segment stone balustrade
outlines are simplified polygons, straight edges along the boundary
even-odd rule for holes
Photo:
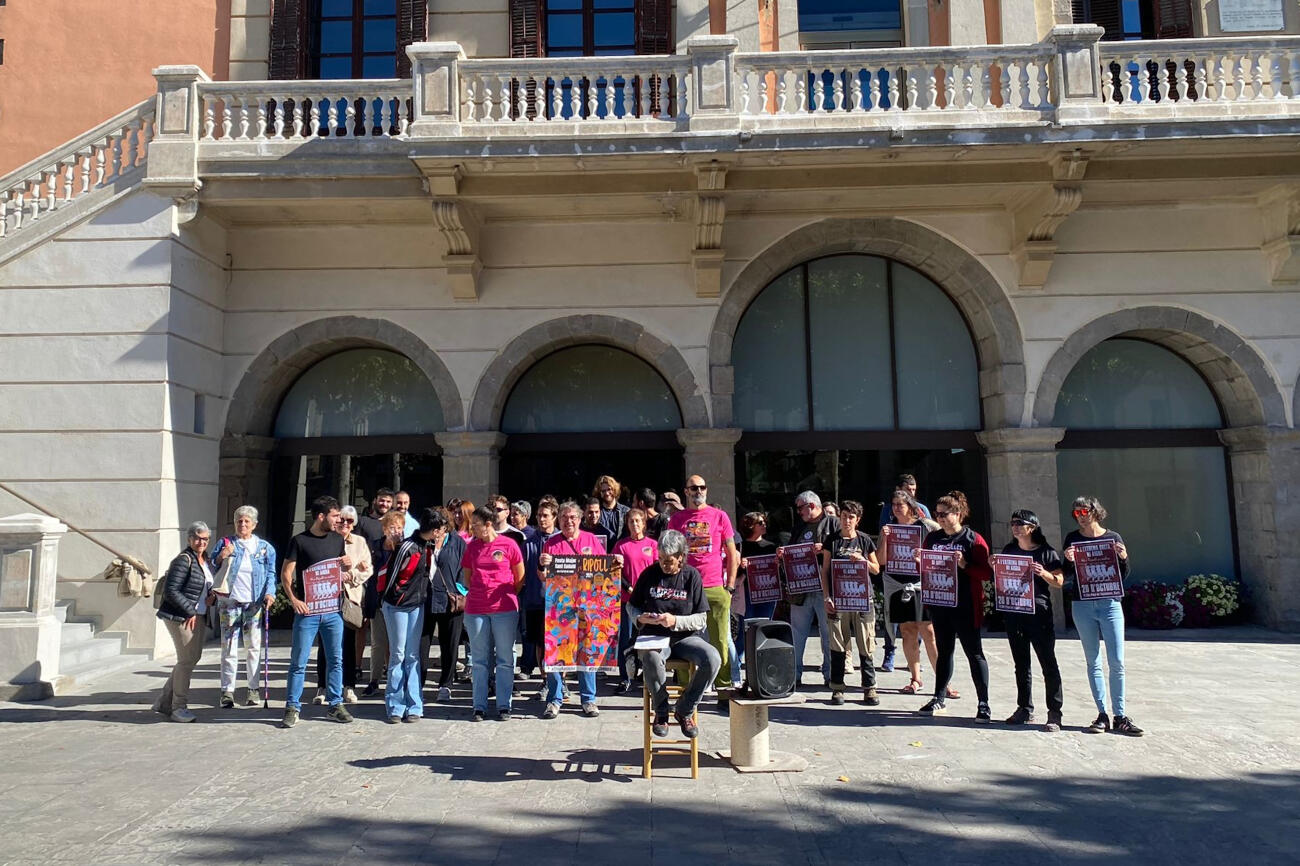
[[[1150,117],[1196,114],[1202,117],[1286,113],[1295,112],[1300,104],[1300,37],[1246,37],[1230,39],[1194,39],[1100,43],[1098,47],[1103,101],[1123,114]]]
[[[348,138],[375,137],[404,138],[407,134],[413,111],[411,82],[406,80],[341,80],[325,81],[199,82],[196,87],[201,106],[200,141],[256,141],[330,137]]]

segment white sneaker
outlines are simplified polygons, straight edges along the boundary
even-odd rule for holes
[[[355,690],[351,688],[346,688],[343,697],[343,702],[347,704],[354,704],[358,702],[358,698]]]
[[[318,705],[326,705],[326,697],[323,689],[318,689],[312,701],[313,704]]]
[[[450,691],[448,687],[440,687],[437,696],[436,701],[439,703],[449,703],[451,699]]]
[[[169,717],[171,721],[179,723],[190,723],[196,720],[195,714],[185,708],[179,708],[172,711]]]

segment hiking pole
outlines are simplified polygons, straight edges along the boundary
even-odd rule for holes
[[[264,699],[263,706],[264,710],[269,708],[269,609],[263,603],[263,695]]]

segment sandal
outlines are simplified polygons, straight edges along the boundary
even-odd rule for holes
[[[905,694],[912,695],[920,693],[924,683],[918,680],[912,680],[908,685],[900,689],[900,693]]]
[[[954,688],[948,687],[946,691],[946,695],[948,699],[959,699],[960,695],[958,691]]]

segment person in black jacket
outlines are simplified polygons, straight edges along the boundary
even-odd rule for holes
[[[386,622],[389,641],[389,658],[388,679],[385,697],[388,721],[414,723],[423,716],[423,702],[420,682],[419,661],[420,639],[430,587],[433,557],[434,523],[442,519],[438,512],[425,508],[421,516],[419,529],[402,542],[379,575],[379,589],[381,600],[381,612]]]
[[[422,531],[425,525],[432,527],[432,541],[427,544],[433,557],[433,567],[429,570],[430,590],[427,601],[425,622],[421,642],[420,657],[421,663],[420,682],[422,689],[429,671],[432,640],[436,628],[438,639],[440,668],[437,701],[444,703],[451,701],[450,686],[454,682],[456,656],[463,632],[463,598],[457,587],[466,543],[452,528],[448,511],[441,506],[429,510],[427,523],[422,520]]]
[[[210,539],[210,530],[206,523],[194,522],[187,529],[188,547],[173,559],[164,578],[161,593],[162,597],[157,615],[163,621],[175,644],[177,660],[153,709],[176,722],[193,722],[196,717],[188,708],[188,692],[193,671],[201,657],[204,642],[207,607],[216,602],[216,595],[212,593],[213,577],[205,562],[205,555]]]

